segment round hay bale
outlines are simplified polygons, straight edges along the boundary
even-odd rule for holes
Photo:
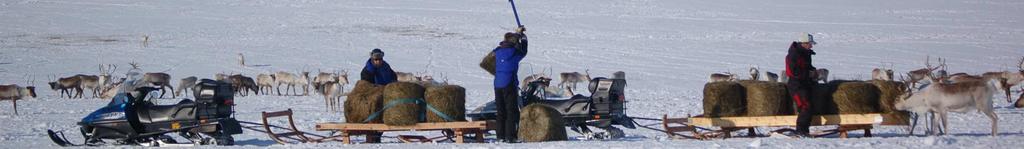
[[[894,112],[883,112],[883,118],[887,120],[888,121],[899,122],[893,124],[900,125],[909,125],[911,124],[910,120],[910,113],[905,111],[896,111]]]
[[[430,105],[442,113],[450,117],[455,121],[465,121],[465,88],[455,85],[445,85],[441,86],[431,87],[426,89],[425,96],[426,103]],[[445,119],[432,112],[426,111],[426,118],[427,122],[447,122]]]
[[[835,85],[835,91],[832,95],[832,100],[835,104],[839,114],[856,114],[875,113],[879,112],[878,108],[879,98],[879,89],[872,84],[867,82],[855,81],[848,82],[833,83]]]
[[[879,110],[884,113],[891,113],[899,110],[894,109],[896,101],[901,100],[898,98],[906,92],[905,87],[905,83],[901,82],[894,81],[874,80],[870,82],[879,89]]]
[[[413,125],[419,122],[419,116],[423,111],[421,106],[415,103],[404,103],[385,109],[382,116],[384,124],[395,126],[404,126]],[[384,103],[387,104],[397,100],[408,99],[422,99],[424,96],[424,88],[418,84],[405,82],[395,82],[389,84],[384,87]]]
[[[367,119],[369,115],[382,109],[383,103],[383,91],[385,87],[361,80],[355,84],[355,86],[346,98],[344,105],[344,114],[347,123],[362,123]],[[374,119],[368,123],[382,123],[381,118]]]
[[[792,102],[788,94],[785,84],[776,82],[743,80],[739,82],[746,90],[746,116],[761,116],[784,115],[792,115]]]
[[[567,140],[567,133],[565,129],[564,119],[562,117],[561,113],[553,107],[542,104],[531,104],[522,108],[521,117],[520,115],[518,135],[519,139],[525,142],[532,142],[555,141]]]
[[[496,60],[495,53],[496,52],[492,51],[484,57],[479,65],[482,68],[486,71],[493,75],[495,75],[496,71]]]
[[[740,116],[746,114],[745,89],[739,83],[733,82],[713,82],[711,83],[707,83],[704,88],[704,97],[703,101],[704,115],[706,117],[717,117]]]
[[[813,97],[807,101],[811,103],[810,104],[812,109],[814,109],[816,115],[838,114],[838,109],[836,104],[833,100],[833,93],[835,93],[836,87],[830,84],[816,84],[814,88],[811,88],[811,92],[809,96]],[[794,111],[798,111],[796,108]]]

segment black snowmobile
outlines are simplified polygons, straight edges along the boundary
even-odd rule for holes
[[[74,144],[69,142],[62,131],[47,130],[49,137],[57,144],[61,146],[79,146],[83,145],[94,146],[111,144],[118,145],[167,146],[182,145],[205,145],[209,144],[222,145],[233,145],[234,141],[231,135],[242,133],[241,127],[238,121],[233,118],[234,109],[232,85],[226,83],[207,79],[204,79],[194,87],[196,100],[184,99],[174,105],[155,105],[149,94],[158,89],[150,87],[140,87],[129,93],[119,93],[107,105],[86,116],[77,124],[81,126],[80,131],[84,138],[84,144]],[[178,133],[181,137],[190,140],[190,144],[179,143],[171,137],[168,133]]]
[[[545,90],[550,84],[551,79],[547,78],[541,78],[528,84],[526,89],[523,89],[519,98],[520,102],[520,108],[532,103],[546,104],[556,108],[560,111],[565,121],[566,126],[588,138],[607,139],[624,137],[624,132],[612,125],[618,125],[632,129],[636,128],[632,119],[626,115],[624,104],[625,102],[624,87],[627,85],[625,79],[612,79],[600,77],[591,80],[588,86],[591,96],[586,96],[577,94],[567,99],[551,99]],[[496,108],[493,100],[467,114],[467,117],[473,120],[492,120],[496,119]],[[596,127],[605,131],[604,133],[595,133],[588,127]]]

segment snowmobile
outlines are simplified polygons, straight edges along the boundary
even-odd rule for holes
[[[231,135],[242,133],[240,123],[233,117],[234,109],[233,92],[230,84],[208,79],[204,79],[194,87],[196,100],[184,99],[173,105],[156,105],[153,100],[156,88],[150,87],[138,87],[129,92],[125,91],[119,93],[105,106],[89,114],[77,123],[84,138],[84,144],[74,144],[67,139],[62,131],[48,130],[48,135],[52,141],[61,146],[96,146],[112,144],[117,145],[170,146],[185,146],[213,144],[218,145],[233,145],[234,141]],[[182,137],[189,140],[192,144],[179,143],[169,134],[176,133]]]
[[[588,86],[591,96],[586,96],[578,94],[566,99],[554,99],[545,90],[550,84],[551,79],[547,78],[541,78],[528,84],[526,89],[523,89],[519,97],[520,108],[532,103],[545,104],[556,108],[562,115],[566,125],[574,131],[583,135],[588,139],[611,139],[624,137],[622,130],[615,127],[617,125],[632,129],[636,128],[632,119],[626,115],[624,89],[626,85],[625,79],[599,77],[591,80]],[[493,100],[475,109],[466,115],[473,120],[492,120],[496,119],[496,108]],[[589,127],[596,127],[605,131],[601,133],[592,132]]]

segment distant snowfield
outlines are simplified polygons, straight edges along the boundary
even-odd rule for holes
[[[448,76],[449,82],[467,87],[468,107],[474,107],[493,99],[491,76],[477,66],[481,57],[496,46],[502,34],[516,26],[507,2],[490,0],[451,0],[429,1],[404,0],[334,1],[309,0],[287,1],[264,0],[180,1],[76,0],[0,0],[0,84],[24,84],[26,75],[35,77],[41,98],[19,101],[19,115],[14,115],[9,101],[0,101],[0,148],[55,148],[45,135],[45,129],[77,129],[75,122],[108,101],[99,99],[62,99],[45,84],[49,75],[98,74],[97,64],[119,64],[118,74],[127,71],[129,62],[138,61],[145,71],[170,73],[175,80],[189,76],[212,78],[214,73],[241,73],[248,76],[279,71],[349,70],[354,81],[372,48],[382,48],[386,53],[386,59],[396,70]],[[768,1],[576,0],[556,1],[519,1],[517,5],[531,41],[529,54],[522,64],[520,76],[541,72],[549,68],[557,72],[589,71],[592,76],[610,76],[613,71],[625,71],[630,84],[627,88],[629,115],[638,117],[683,116],[701,113],[702,87],[710,73],[729,72],[744,74],[752,65],[773,73],[782,70],[786,49],[799,32],[812,32],[818,42],[814,64],[821,68],[830,68],[835,79],[870,79],[871,68],[892,66],[898,73],[923,67],[926,56],[947,58],[950,71],[977,74],[989,71],[1016,70],[1016,63],[1024,53],[1024,2],[1013,0],[963,1],[946,0]],[[877,137],[841,139],[835,138],[802,139],[750,138],[705,141],[665,139],[666,134],[644,129],[627,130],[628,139],[612,141],[573,141],[513,144],[495,143],[473,144],[401,144],[397,143],[344,145],[340,143],[278,145],[261,133],[248,131],[236,137],[240,148],[270,147],[305,148],[342,147],[369,148],[595,148],[749,148],[1013,148],[1024,145],[1024,110],[1010,108],[1004,97],[998,96],[994,100],[999,118],[999,135],[991,138],[988,118],[975,112],[950,115],[951,136],[908,136],[903,128],[886,126],[873,130]],[[260,111],[296,109],[296,124],[311,132],[315,123],[342,121],[342,114],[324,111],[322,96],[251,96],[238,98],[237,115],[243,121],[258,121]],[[245,54],[248,67],[236,65],[237,53]],[[436,137],[438,132],[415,132]],[[149,36],[148,46],[143,46],[143,36]],[[69,137],[80,140],[76,130]],[[638,121],[643,124],[658,123],[653,121]]]

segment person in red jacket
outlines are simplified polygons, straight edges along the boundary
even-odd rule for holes
[[[790,79],[786,84],[799,113],[796,124],[798,136],[809,136],[809,129],[811,118],[815,113],[811,105],[813,101],[811,94],[817,83],[814,78],[817,78],[816,69],[812,64],[812,60],[811,56],[816,54],[812,49],[815,44],[812,34],[802,33],[798,39],[791,44],[786,59],[786,74]]]

